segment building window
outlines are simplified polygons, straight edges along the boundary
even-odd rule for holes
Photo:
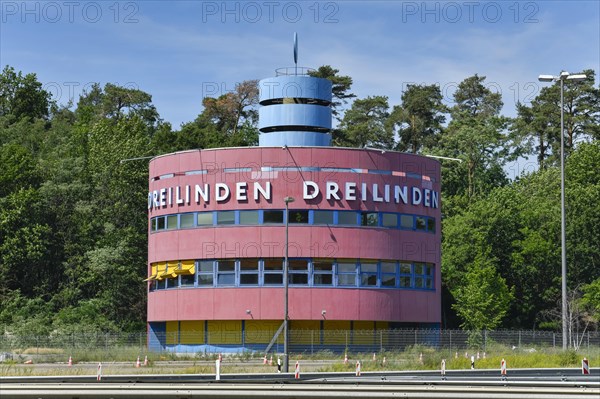
[[[191,213],[180,214],[180,228],[189,228],[194,227],[194,220],[195,214]]]
[[[345,261],[338,261],[336,267],[337,265],[337,286],[356,286],[356,267],[357,269],[356,261],[352,260],[347,260]]]
[[[156,228],[158,231],[163,230],[165,229],[166,225],[165,217],[163,216],[156,218],[157,222],[157,226]]]
[[[404,229],[413,229],[414,227],[414,219],[412,215],[401,215],[400,218],[401,228]]]
[[[263,212],[263,223],[266,224],[281,224],[284,222],[283,218],[284,214],[282,210],[266,210],[264,211]]]
[[[290,285],[308,285],[308,260],[300,259],[288,259],[288,280]]]
[[[377,286],[377,263],[373,262],[363,261],[360,265],[360,276],[361,286]]]
[[[177,229],[178,225],[177,224],[178,215],[174,214],[176,215],[168,215],[166,218],[167,223],[166,224],[166,229],[169,230]]]
[[[398,224],[398,215],[393,213],[382,213],[382,226],[384,227],[393,228],[397,228]]]
[[[195,275],[185,274],[187,275],[181,275],[180,278],[180,286],[194,286],[195,282]]]
[[[283,263],[282,259],[265,259],[263,262],[263,278],[264,280],[263,285],[283,285]]]
[[[312,261],[313,279],[313,286],[333,286],[333,261],[328,259],[316,259]]]
[[[417,216],[416,219],[416,230],[423,231],[427,230],[426,229],[426,219],[425,217]]]
[[[197,226],[213,225],[213,213],[211,212],[199,212],[197,216]]]
[[[235,224],[235,211],[219,211],[221,212],[217,212],[217,225],[228,225]]]
[[[247,285],[259,285],[259,259],[240,259],[240,286]]]
[[[212,287],[214,279],[214,261],[198,261],[198,286],[208,286]]]
[[[343,211],[338,211],[338,220],[337,224],[340,225],[356,225],[358,224],[357,217],[357,213],[355,212]]]
[[[235,285],[235,260],[226,260],[217,260],[217,286],[231,286]]]
[[[381,264],[381,287],[396,287],[396,262],[382,261]]]
[[[313,214],[313,224],[318,225],[333,225],[334,221],[334,212],[332,211],[314,211]]]
[[[435,233],[435,219],[433,218],[428,218],[427,221],[427,231],[430,232]]]
[[[292,224],[308,224],[309,222],[309,211],[307,210],[290,210],[289,213],[289,223]]]
[[[410,288],[412,285],[412,265],[409,263],[400,263],[400,287],[403,288]]]
[[[259,212],[257,211],[240,211],[239,214],[239,224],[242,225],[258,225],[259,223]]]
[[[361,215],[361,226],[377,227],[378,225],[378,213],[374,212],[362,212]]]

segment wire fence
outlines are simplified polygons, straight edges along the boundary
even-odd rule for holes
[[[527,348],[562,348],[562,333],[526,330],[474,331],[422,329],[394,329],[390,330],[290,330],[289,352],[304,353],[312,353],[323,351],[360,353],[367,352],[401,351],[417,346],[431,347],[435,349],[457,351],[475,348],[485,350],[492,345],[500,345],[527,350]],[[77,333],[62,335],[36,336],[19,336],[7,334],[0,336],[0,353],[21,353],[25,351],[33,355],[77,349],[82,350],[112,351],[127,348],[152,352],[199,353],[206,354],[224,352],[238,353],[247,352],[264,352],[276,331],[260,330],[247,334],[243,331],[193,332],[169,334],[143,333],[124,333],[116,334],[94,333]],[[582,334],[575,334],[570,338],[571,348],[578,349],[600,348],[600,331],[588,331]],[[283,337],[281,334],[269,351],[283,352]]]

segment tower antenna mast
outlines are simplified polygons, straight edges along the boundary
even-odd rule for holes
[[[298,37],[296,31],[294,34],[294,53],[295,71],[295,75],[297,75],[297,71],[298,55]]]

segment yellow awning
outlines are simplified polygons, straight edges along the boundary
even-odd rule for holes
[[[191,275],[195,274],[195,261],[193,260],[186,260],[179,262],[178,268],[174,270],[174,273],[178,275],[182,274],[187,275]]]
[[[161,281],[159,280],[163,280],[166,276],[167,278],[166,273],[168,270],[168,265],[165,261],[164,263],[158,263],[157,266],[157,273],[155,279]]]
[[[142,281],[148,281],[155,280],[158,274],[158,268],[157,264],[152,264],[151,267],[151,275],[146,279]]]

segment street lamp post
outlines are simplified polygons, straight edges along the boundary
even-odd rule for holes
[[[586,79],[588,75],[582,74],[578,74],[572,75],[565,71],[562,71],[559,76],[547,75],[540,75],[538,79],[541,82],[553,82],[560,81],[560,91],[561,95],[560,106],[560,114],[561,118],[560,127],[560,158],[561,180],[561,202],[560,206],[561,210],[561,273],[562,311],[562,336],[563,350],[566,350],[568,346],[567,300],[567,275],[566,252],[566,228],[565,205],[565,169],[564,165],[565,161],[564,156],[564,80],[575,81],[581,81]]]
[[[284,356],[283,371],[287,373],[289,370],[289,359],[288,346],[289,342],[288,319],[288,289],[289,285],[288,276],[288,263],[289,231],[289,203],[294,202],[295,198],[287,196],[284,199],[286,209],[285,216],[285,249],[284,272],[283,278],[284,280],[284,294],[285,298],[284,303]]]

